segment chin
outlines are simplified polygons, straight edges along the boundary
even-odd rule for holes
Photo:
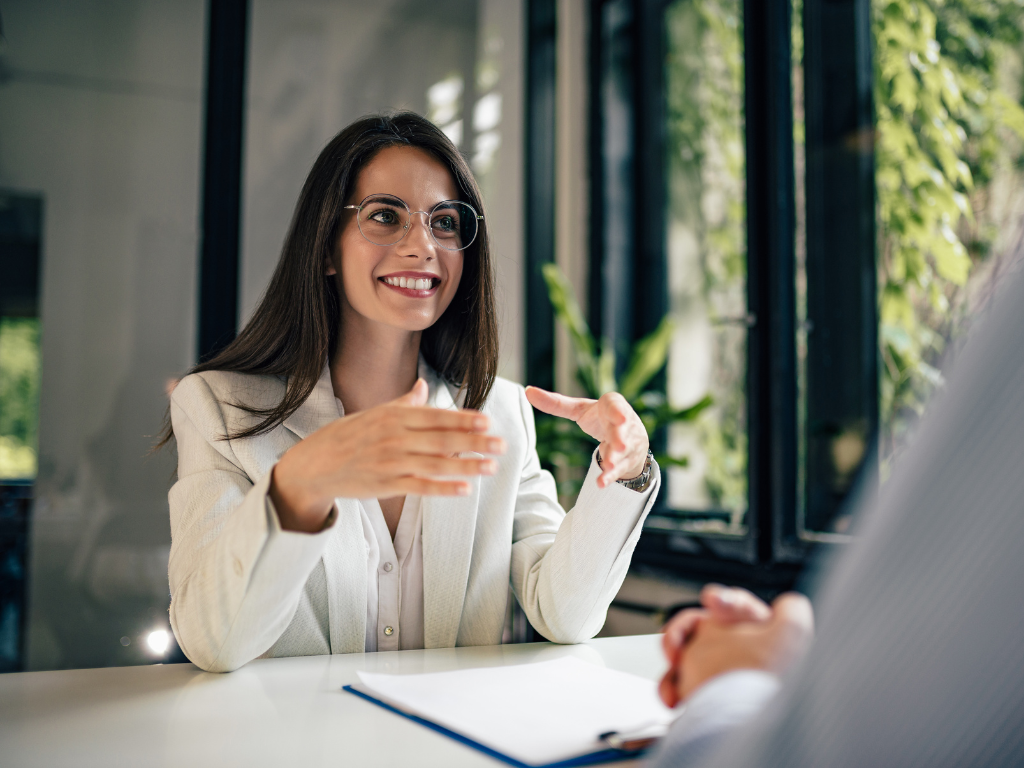
[[[421,316],[417,317],[406,317],[393,317],[385,319],[384,322],[394,328],[410,332],[421,332],[429,328],[435,324],[439,318],[431,317],[425,318]]]

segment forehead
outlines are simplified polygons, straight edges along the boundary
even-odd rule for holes
[[[424,150],[414,147],[387,147],[378,153],[358,174],[352,202],[357,202],[372,194],[389,194],[398,196],[415,209],[427,209],[439,201],[459,198],[458,189],[453,176],[445,165]]]

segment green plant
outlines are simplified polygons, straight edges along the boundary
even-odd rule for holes
[[[581,312],[570,282],[555,264],[547,264],[542,268],[550,299],[557,319],[568,330],[576,362],[576,377],[586,396],[595,399],[608,392],[619,391],[637,413],[649,434],[672,423],[692,421],[713,402],[709,396],[686,408],[673,408],[663,393],[645,388],[665,366],[674,326],[670,317],[666,316],[652,333],[635,343],[632,349],[627,366],[620,379],[616,379],[616,356],[611,344],[605,342],[598,346]],[[537,417],[538,452],[542,463],[567,470],[586,468],[597,442],[579,428],[574,422],[540,413]],[[573,494],[579,491],[580,477],[568,477],[561,480],[558,491],[563,494]],[[661,466],[687,466],[687,459],[656,452],[656,459]]]
[[[39,355],[40,333],[39,321],[34,318],[0,317],[0,478],[14,478],[23,479],[35,477],[37,468],[38,412],[40,373],[40,359]]]
[[[990,257],[1000,224],[992,218],[991,184],[1000,174],[1017,176],[1006,187],[1019,184],[1024,134],[1024,110],[1006,85],[1019,92],[1024,4],[1015,0],[872,0],[875,45],[875,105],[877,117],[876,175],[878,202],[879,240],[882,453],[887,458],[897,451],[907,431],[941,381],[938,369],[949,342],[957,336],[969,315],[967,283],[976,265]]]

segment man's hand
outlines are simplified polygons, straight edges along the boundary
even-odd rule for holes
[[[622,395],[615,392],[606,393],[598,400],[570,397],[531,386],[526,388],[526,396],[533,407],[545,413],[574,421],[586,433],[600,442],[599,449],[602,473],[597,480],[598,488],[604,488],[621,479],[630,479],[638,476],[643,472],[649,447],[648,435],[642,421]]]
[[[701,620],[711,618],[722,623],[767,621],[771,616],[771,608],[763,601],[745,589],[731,588],[716,584],[708,584],[701,590],[700,601],[703,608],[688,608],[674,615],[663,628],[662,647],[669,666],[659,685],[659,694],[668,707],[673,707],[681,701],[679,693],[682,656],[687,643],[693,636]]]
[[[756,669],[782,674],[807,650],[813,635],[813,613],[808,598],[796,593],[787,593],[777,598],[770,608],[749,592],[710,585],[700,595],[704,608],[682,612],[666,626],[663,644],[670,666],[660,685],[659,692],[664,702],[671,707],[688,698],[707,681],[723,673],[740,669]]]

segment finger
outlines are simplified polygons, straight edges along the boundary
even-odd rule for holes
[[[663,630],[662,643],[663,651],[669,663],[673,665],[677,662],[679,653],[701,619],[709,614],[706,610],[695,608],[687,608],[674,615],[666,624]]]
[[[446,430],[470,432],[485,432],[489,430],[491,425],[489,417],[476,411],[468,410],[459,411],[425,407],[406,407],[399,414],[402,423],[407,429],[422,430]]]
[[[507,448],[507,443],[502,438],[491,435],[450,431],[424,431],[409,431],[400,437],[394,438],[382,446],[390,453],[395,456],[413,454],[417,455],[448,456],[456,454],[472,452],[493,455],[502,455]]]
[[[496,474],[498,467],[497,462],[492,459],[464,458],[454,458],[420,455],[413,455],[396,458],[382,465],[381,470],[386,474],[390,471],[396,476],[436,477],[490,475]]]
[[[598,452],[601,458],[600,464],[601,472],[596,481],[598,488],[605,488],[616,481],[619,478],[615,471],[614,463],[607,458],[607,454],[611,453],[611,448],[609,444],[605,442],[601,442],[598,447]]]
[[[814,624],[813,611],[810,601],[804,596],[791,591],[780,596],[772,604],[773,615],[771,623],[771,631],[774,637],[769,641],[773,648],[769,661],[773,670],[779,673],[784,673],[800,658],[805,654],[813,638],[813,628]]]
[[[595,401],[587,398],[574,398],[555,393],[534,386],[530,386],[525,389],[527,398],[533,407],[545,413],[576,421],[580,419],[587,409],[593,405]]]
[[[387,498],[404,495],[435,496],[468,496],[472,490],[471,484],[465,481],[437,480],[410,476],[396,479],[387,483],[388,489],[382,493],[376,494],[378,498]]]
[[[679,701],[678,671],[675,667],[671,667],[662,678],[659,683],[659,696],[665,705],[670,708],[674,708]]]
[[[607,450],[602,452],[602,462],[610,468],[617,468],[628,455],[628,450],[619,427],[614,427],[606,431],[603,443]]]
[[[418,378],[411,389],[405,394],[393,401],[394,404],[414,406],[421,406],[426,404],[428,393],[428,388],[424,378]]]
[[[598,477],[597,484],[599,488],[604,488],[625,477],[629,468],[628,462],[623,462],[624,454],[616,449],[613,443],[606,441],[599,443],[598,449],[601,459],[600,465],[603,473]]]
[[[755,595],[744,589],[727,587],[717,584],[708,584],[702,589],[700,598],[701,602],[716,620],[724,622],[759,621],[768,621],[772,616],[772,609],[763,601]]]
[[[798,592],[787,592],[776,598],[772,604],[773,624],[785,625],[808,638],[813,635],[814,625],[814,618],[812,605],[808,598]]]
[[[610,425],[622,425],[626,423],[633,412],[633,410],[623,396],[616,392],[610,392],[602,396],[598,402],[601,415],[604,421]]]

